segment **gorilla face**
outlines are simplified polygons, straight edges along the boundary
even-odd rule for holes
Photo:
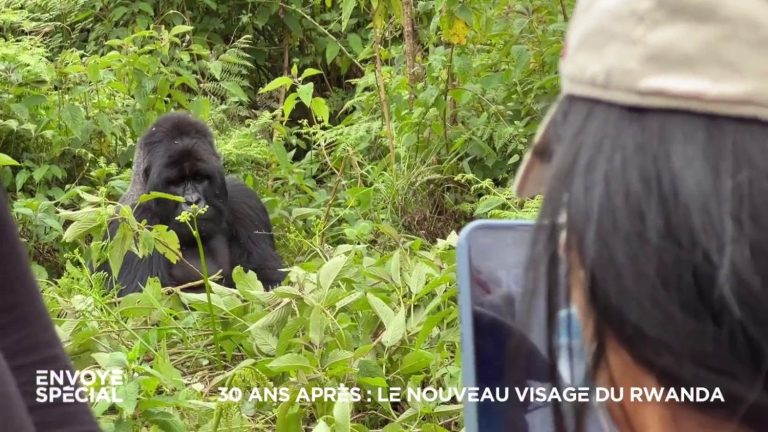
[[[198,216],[198,228],[203,240],[223,233],[226,216],[228,193],[222,165],[213,147],[213,143],[198,135],[192,136],[181,135],[165,141],[163,145],[151,147],[147,155],[147,164],[143,174],[148,190],[162,192],[182,197],[183,203],[165,199],[156,199],[147,203],[155,223],[163,224],[175,231],[183,245],[193,243],[193,238],[189,228],[175,218],[195,204],[200,208],[208,206],[207,212]],[[152,134],[162,133],[156,129],[149,133],[145,139],[151,142]]]

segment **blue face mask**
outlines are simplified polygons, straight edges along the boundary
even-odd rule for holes
[[[593,384],[587,373],[587,366],[592,353],[588,353],[582,337],[582,324],[574,307],[570,306],[559,311],[556,321],[556,343],[557,367],[562,380],[562,385],[575,387],[592,386]],[[586,420],[586,431],[591,432],[603,431],[608,432],[617,431],[604,404],[591,401]]]
[[[585,384],[586,378],[586,366],[588,361],[582,337],[582,327],[575,308],[573,306],[559,310],[557,318],[556,341],[557,365],[563,384],[567,386],[580,386]]]

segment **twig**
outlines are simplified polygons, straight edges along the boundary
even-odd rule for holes
[[[288,76],[289,72],[289,32],[286,31],[284,35],[282,43],[283,45],[283,76]],[[286,87],[281,87],[279,95],[279,107],[282,107],[285,101],[286,95]],[[283,13],[283,7],[281,4],[280,8]],[[280,116],[282,114],[277,114]]]
[[[452,79],[452,66],[454,50],[454,45],[451,45],[449,52],[449,58],[447,68],[447,74],[444,91],[444,98],[443,121],[443,135],[445,143],[446,148],[446,152],[450,153],[450,147],[448,139],[448,114],[449,102],[448,104],[449,96],[450,86]]]
[[[394,138],[392,128],[389,108],[385,86],[382,69],[382,64],[380,52],[381,38],[381,29],[375,29],[374,52],[375,50],[375,73],[380,101],[382,107],[382,111],[384,119],[384,130],[387,138],[390,155],[391,166],[394,174],[396,161],[395,154]]]
[[[163,288],[162,291],[165,295],[172,292],[179,292],[189,288],[195,287],[204,284],[204,279],[199,280],[195,281],[176,286]],[[208,280],[218,280],[223,277],[222,270],[218,270],[215,274],[210,276]]]
[[[332,189],[330,197],[327,205],[324,211],[323,217],[321,225],[321,236],[319,244],[324,244],[323,239],[323,235],[326,229],[327,219],[334,200],[336,196],[339,186],[342,181],[347,159],[346,158],[342,160],[342,164],[337,175],[337,178]]]
[[[405,43],[405,47],[407,76],[409,85],[409,106],[412,108],[415,97],[415,89],[417,80],[416,73],[416,54],[418,51],[418,44],[416,40],[415,29],[413,18],[414,11],[413,0],[403,0],[403,27]]]
[[[565,5],[565,0],[560,0],[560,4],[561,10],[564,20],[565,21],[567,22],[569,19],[567,12],[566,3]]]

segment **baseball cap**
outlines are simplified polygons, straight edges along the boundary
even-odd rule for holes
[[[559,107],[559,100],[570,95],[641,108],[674,109],[768,121],[768,34],[768,0],[578,0],[563,44],[567,49],[560,61],[561,92],[558,99],[545,116],[515,178],[514,189],[519,197],[528,197],[545,192],[556,150],[553,143],[548,140],[550,121]]]

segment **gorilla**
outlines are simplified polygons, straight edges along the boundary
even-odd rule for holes
[[[186,224],[175,219],[178,215],[196,205],[200,208],[207,206],[207,211],[197,216],[197,226],[204,248],[204,254],[209,276],[221,271],[224,286],[234,287],[231,275],[235,265],[254,271],[261,282],[268,289],[280,284],[285,276],[282,259],[277,253],[268,213],[258,195],[239,180],[225,176],[220,157],[215,148],[212,133],[205,124],[185,113],[175,112],[160,117],[141,138],[136,148],[131,185],[120,200],[120,204],[135,205],[134,215],[138,221],[146,219],[149,225],[161,224],[167,226],[177,234],[183,259],[174,264],[155,250],[149,257],[141,258],[131,252],[127,253],[116,279],[121,286],[119,296],[140,291],[149,277],[158,277],[163,286],[174,286],[201,280],[201,259],[194,236]],[[137,204],[139,195],[153,191],[162,192],[183,197],[184,203],[160,198]],[[112,221],[108,229],[110,237],[115,237],[120,222]],[[110,273],[108,263],[99,269]]]

